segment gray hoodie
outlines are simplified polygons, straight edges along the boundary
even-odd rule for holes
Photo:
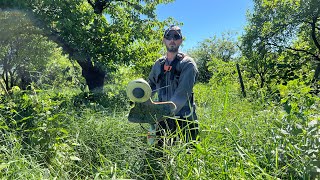
[[[171,101],[175,104],[177,108],[175,112],[175,116],[185,116],[191,113],[191,109],[195,110],[195,105],[193,101],[193,87],[195,83],[198,74],[198,70],[196,64],[192,58],[181,53],[178,53],[177,57],[178,61],[176,64],[175,68],[170,71],[164,72],[164,71],[161,65],[162,63],[166,63],[166,57],[159,58],[153,66],[151,71],[149,75],[148,81],[151,87],[152,91],[157,90],[158,94],[158,99],[162,102],[167,101]],[[173,76],[170,75],[173,73]]]

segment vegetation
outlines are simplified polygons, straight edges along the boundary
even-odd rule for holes
[[[236,61],[237,52],[239,55],[239,51],[236,43],[233,39],[232,41],[233,35],[230,33],[227,34],[223,34],[221,38],[215,37],[206,39],[202,42],[200,42],[199,46],[189,52],[191,57],[196,57],[197,65],[198,65],[199,73],[198,81],[200,82],[207,83],[215,72],[220,68],[216,68],[216,66],[220,63],[216,62],[220,60],[226,62]]]
[[[161,51],[161,42],[153,39],[160,39],[162,27],[172,20],[159,23],[153,12],[157,4],[171,1],[111,1],[107,0],[51,1],[25,1],[5,0],[0,2],[0,23],[5,25],[0,28],[0,179],[7,179],[267,179],[320,179],[320,108],[318,64],[319,56],[319,1],[315,0],[287,1],[288,0],[266,1],[254,0],[255,8],[248,16],[249,22],[244,33],[237,42],[231,35],[209,38],[202,42],[189,53],[196,59],[200,70],[199,81],[194,89],[200,123],[200,142],[178,142],[173,146],[158,149],[146,143],[148,125],[130,124],[126,118],[131,105],[125,93],[127,83],[131,80],[142,77],[146,77],[150,67]],[[90,73],[104,74],[101,82],[90,87],[91,80],[85,74]],[[247,95],[245,98],[241,91],[236,64],[240,67],[242,78]],[[103,87],[104,91],[97,94],[92,89]]]
[[[113,64],[129,64],[134,60],[143,58],[146,62],[151,62],[156,58],[161,47],[160,33],[164,26],[168,22],[160,22],[156,17],[155,12],[155,8],[157,4],[170,2],[173,0],[162,0],[152,1],[148,0],[140,1],[112,0],[89,0],[71,1],[47,0],[39,1],[35,0],[17,1],[5,1],[0,3],[1,7],[6,8],[18,8],[28,12],[35,20],[36,25],[46,31],[44,32],[49,39],[57,43],[70,58],[76,60],[81,67],[82,71],[82,75],[85,79],[89,89],[92,92],[100,92],[103,90],[104,80],[107,74],[115,70]],[[150,51],[156,53],[145,53]]]

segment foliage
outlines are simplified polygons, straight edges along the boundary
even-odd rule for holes
[[[90,100],[79,102],[79,92],[71,91],[66,89],[62,92],[56,91],[34,91],[32,92],[17,90],[10,96],[2,96],[0,109],[1,113],[0,120],[1,144],[0,156],[5,158],[1,159],[1,177],[24,178],[29,177],[28,173],[24,174],[24,172],[17,174],[15,168],[25,165],[27,160],[31,160],[30,165],[34,164],[35,169],[38,177],[49,177],[72,178],[82,171],[87,167],[85,171],[81,173],[83,177],[94,177],[91,171],[98,171],[100,177],[111,176],[113,172],[108,168],[118,164],[126,166],[127,162],[117,158],[117,154],[131,158],[130,155],[137,155],[133,148],[132,152],[126,155],[128,149],[123,147],[131,148],[130,144],[134,142],[139,139],[128,136],[126,141],[121,140],[123,134],[131,133],[125,128],[126,119],[121,121],[111,116],[124,116],[123,113],[115,111],[125,107],[120,107],[119,102],[114,108],[108,103],[108,108],[104,108],[102,105]],[[106,102],[114,102],[111,98],[109,99],[101,97]],[[14,161],[12,156],[19,157],[20,161]],[[114,141],[117,141],[118,147],[113,146]],[[131,163],[137,163],[135,157]],[[127,126],[129,129],[137,126]],[[12,138],[14,138],[14,142],[10,143]],[[13,148],[14,152],[7,148]],[[114,148],[112,153],[110,148]],[[122,152],[118,151],[123,148]],[[118,123],[118,127],[114,126]],[[126,144],[127,141],[131,143]]]
[[[279,170],[286,166],[291,165],[278,173],[280,176],[287,177],[286,174],[290,174],[289,178],[296,179],[314,179],[319,175],[320,169],[319,153],[320,144],[319,102],[319,97],[310,94],[311,88],[303,83],[301,80],[294,80],[287,83],[287,86],[281,85],[279,87],[281,98],[281,105],[283,105],[285,113],[280,111],[279,116],[280,114],[279,120],[275,122],[275,127],[271,130],[273,134],[272,138],[276,151],[271,152],[277,156],[277,165]],[[301,169],[298,171],[295,169]]]
[[[237,50],[236,43],[232,38],[232,34],[228,33],[229,34],[224,34],[220,37],[219,38],[215,36],[211,38],[206,39],[202,42],[199,43],[198,47],[195,48],[189,52],[190,56],[194,58],[196,61],[199,71],[199,78],[198,78],[200,82],[208,82],[214,73],[211,69],[215,68],[213,64],[216,64],[215,60],[219,60],[225,62],[227,62],[235,60],[237,52],[238,53],[239,53]]]
[[[247,64],[252,74],[258,74],[260,78],[260,87],[269,84],[271,74],[278,73],[274,76],[280,76],[285,81],[298,78],[293,71],[297,71],[302,67],[311,70],[315,70],[313,80],[314,81],[318,79],[320,66],[314,66],[314,62],[319,62],[319,53],[320,49],[319,40],[319,27],[319,0],[290,1],[289,0],[269,1],[256,0],[254,3],[254,11],[248,16],[249,22],[242,37],[242,44],[241,48],[243,53],[247,59]],[[279,61],[284,52],[286,61]],[[289,76],[285,77],[281,72],[286,72]],[[272,71],[277,68],[279,70]]]
[[[0,31],[0,40],[1,44],[0,49],[1,76],[4,83],[7,91],[11,89],[14,86],[19,85],[22,89],[26,89],[27,86],[32,82],[30,74],[34,72],[43,72],[55,45],[51,42],[46,41],[46,40],[41,34],[40,30],[36,28],[26,14],[18,11],[0,11],[2,19],[0,20],[2,25]]]
[[[62,109],[67,106],[66,102],[63,98],[60,93],[48,94],[43,94],[40,92],[33,92],[30,94],[17,90],[10,96],[4,97],[0,103],[4,105],[1,109],[1,132],[5,134],[14,134],[22,144],[21,153],[28,152],[41,152],[41,155],[35,157],[40,162],[45,162],[50,160],[54,155],[54,146],[61,143],[68,135],[66,128],[69,125],[65,115],[60,113]]]
[[[209,84],[213,85],[214,86],[218,86],[222,85],[226,83],[232,83],[236,86],[239,87],[239,85],[238,86],[235,84],[239,84],[238,73],[237,75],[236,67],[236,63],[234,62],[225,62],[219,59],[217,59],[213,58],[211,62],[209,63],[210,71],[213,72],[213,75],[209,82]]]
[[[61,46],[65,52],[78,62],[82,69],[82,74],[85,79],[90,91],[96,90],[101,91],[106,73],[114,70],[114,64],[129,64],[141,60],[149,63],[158,57],[158,51],[161,47],[161,43],[160,39],[163,27],[171,20],[162,22],[156,19],[155,9],[158,4],[171,2],[173,0],[141,1],[120,1],[98,0],[94,1],[90,0],[73,1],[46,0],[42,1],[30,0],[26,4],[25,9],[34,12],[35,16],[38,21],[37,25],[46,29],[47,36]],[[4,7],[12,7],[11,3],[4,3]],[[149,51],[155,51],[155,53],[149,53]],[[14,5],[18,7],[19,3]]]
[[[1,75],[5,90],[8,91],[14,86],[18,86],[22,89],[30,89],[31,84],[33,83],[38,86],[51,85],[56,85],[61,84],[61,82],[69,80],[71,84],[75,84],[77,80],[73,74],[76,74],[76,67],[62,55],[61,49],[56,48],[56,44],[44,37],[40,29],[36,27],[30,18],[31,18],[28,14],[15,10],[10,10],[8,11],[1,11],[2,16],[1,21],[2,25],[0,31],[1,36],[0,41],[1,41],[0,50]],[[55,84],[54,81],[59,83]]]
[[[76,62],[69,59],[65,56],[60,48],[55,48],[50,58],[50,61],[48,62],[47,63],[44,71],[36,77],[33,77],[33,79],[38,78],[38,83],[36,84],[37,88],[46,89],[50,88],[55,89],[63,88],[66,86],[74,88],[79,88],[84,91],[86,86],[84,78],[80,75],[81,69],[81,68]]]

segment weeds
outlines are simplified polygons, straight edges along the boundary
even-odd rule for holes
[[[128,112],[128,102],[124,96],[110,95],[105,95],[96,101],[94,96],[67,89],[61,92],[49,91],[37,91],[31,92],[19,91],[10,96],[1,96],[0,111],[0,178],[5,179],[154,179],[304,179],[312,179],[319,178],[319,106],[317,97],[306,94],[298,98],[296,87],[301,87],[293,84],[289,89],[280,89],[282,102],[265,102],[271,105],[262,104],[259,100],[246,99],[242,98],[236,87],[229,84],[217,86],[213,85],[197,84],[195,91],[200,127],[200,142],[195,144],[189,143],[177,143],[173,146],[162,148],[149,147],[146,142],[147,132],[137,124],[129,123],[126,116]],[[282,92],[291,93],[290,99],[286,99],[287,95]],[[115,94],[122,92],[118,89],[114,89]],[[191,144],[194,148],[190,149]]]

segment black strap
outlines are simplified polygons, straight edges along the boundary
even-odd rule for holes
[[[174,75],[180,76],[180,71],[178,71],[176,67],[179,61],[183,60],[185,56],[186,55],[182,53],[178,53],[176,56],[175,60],[176,61],[172,62],[172,67],[173,73],[171,75],[170,79],[172,80],[174,79]]]
[[[170,65],[172,66],[171,71],[172,71],[170,76],[170,80],[173,80],[174,78],[174,77],[176,70],[176,65],[177,65],[179,61],[180,60],[176,57]]]
[[[157,84],[161,78],[162,80],[163,75],[164,77],[164,72],[165,58],[162,58],[160,61],[160,74],[158,75]]]

